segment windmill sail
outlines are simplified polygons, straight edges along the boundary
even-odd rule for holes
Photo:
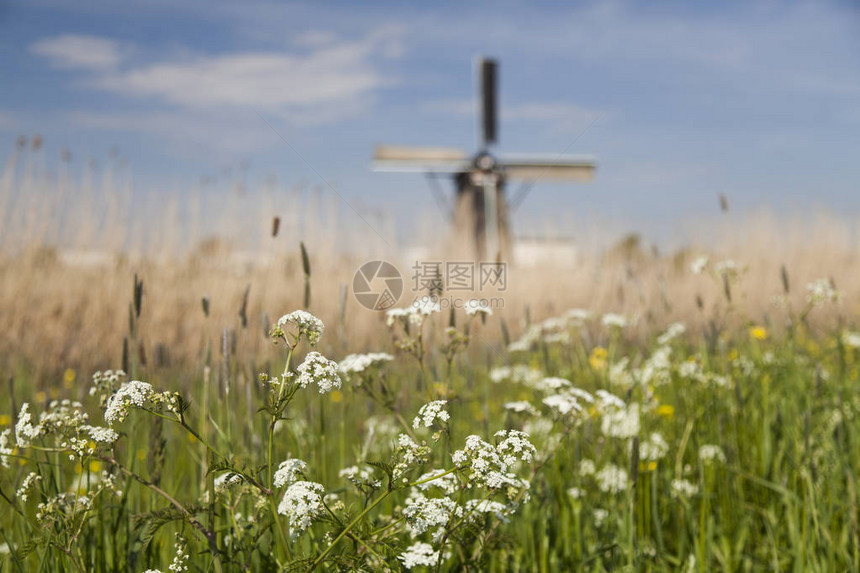
[[[461,149],[445,147],[414,147],[381,145],[376,147],[374,154],[374,169],[378,171],[423,172],[446,172],[455,173],[469,169],[469,159],[466,153]]]
[[[504,172],[507,179],[526,180],[589,181],[593,179],[596,166],[594,158],[590,156],[574,155],[542,154],[518,154],[514,155],[505,155],[500,158],[499,163]]]
[[[478,62],[479,66],[479,77],[480,113],[482,150],[497,141],[497,62],[492,59],[481,58]]]

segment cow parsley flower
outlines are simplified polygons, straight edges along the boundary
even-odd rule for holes
[[[16,443],[20,447],[25,447],[29,446],[31,441],[37,438],[42,434],[43,430],[41,424],[34,426],[31,424],[32,416],[29,410],[29,403],[24,402],[22,405],[15,428]]]
[[[709,262],[709,258],[706,256],[700,256],[695,259],[691,264],[690,269],[692,273],[698,275],[703,273],[707,266]]]
[[[152,397],[154,391],[152,386],[148,383],[140,381],[132,381],[122,384],[118,391],[108,398],[104,415],[105,421],[111,426],[124,421],[132,407],[143,408],[148,400]]]
[[[838,304],[841,300],[844,293],[835,289],[833,282],[831,280],[822,278],[810,283],[806,286],[807,292],[807,301],[815,307],[820,307],[827,303]]]
[[[190,557],[187,547],[187,541],[180,533],[175,533],[176,541],[174,545],[176,552],[173,560],[171,564],[168,568],[172,573],[180,573],[188,570],[188,566],[187,563]]]
[[[716,445],[702,445],[699,449],[699,457],[701,461],[705,463],[715,462],[726,463],[726,457],[722,449]]]
[[[698,493],[699,489],[697,485],[692,483],[685,479],[673,479],[671,483],[671,492],[673,497],[681,499],[688,499]]]
[[[339,477],[347,479],[357,487],[362,488],[362,487],[381,488],[382,482],[378,479],[374,479],[373,475],[374,471],[371,467],[365,466],[360,467],[355,465],[340,470]]]
[[[614,313],[608,313],[603,315],[601,321],[604,326],[608,328],[612,327],[621,329],[627,326],[628,322],[627,318],[622,315]]]
[[[566,379],[558,377],[545,377],[536,385],[536,389],[542,391],[552,391],[571,386],[571,382]]]
[[[338,365],[333,361],[329,360],[316,351],[309,352],[304,361],[297,369],[299,374],[297,382],[302,388],[306,388],[310,383],[316,383],[321,394],[341,387],[341,380],[338,374]]]
[[[660,345],[664,345],[687,332],[684,323],[677,322],[670,325],[664,333],[657,338],[657,343]]]
[[[537,411],[531,403],[527,401],[515,401],[513,402],[508,402],[504,404],[504,409],[517,413],[525,413],[531,415],[537,415]]]
[[[34,472],[30,472],[25,478],[16,493],[16,497],[20,498],[25,503],[28,499],[29,493],[32,487],[42,479],[40,475]]]
[[[295,335],[297,343],[304,336],[312,347],[319,341],[323,334],[325,329],[324,323],[318,318],[306,311],[302,310],[296,310],[281,317],[276,324],[277,328],[283,333],[294,326],[297,330]]]
[[[439,551],[434,551],[430,544],[422,542],[417,542],[406,549],[398,558],[406,569],[411,569],[418,566],[423,566],[430,567],[435,566],[439,558]]]
[[[842,334],[842,341],[845,346],[852,348],[860,348],[860,333],[851,331],[847,331]]]
[[[487,315],[493,315],[492,310],[489,308],[487,299],[470,299],[465,303],[464,308],[466,314],[470,316],[475,316],[480,314]]]
[[[385,363],[393,360],[394,358],[391,354],[385,353],[368,353],[366,354],[350,354],[339,361],[338,366],[341,373],[348,374],[355,374],[360,373],[372,368],[378,367]]]
[[[6,468],[10,468],[9,460],[9,456],[14,453],[13,449],[9,446],[11,441],[12,433],[11,427],[0,433],[0,465]]]
[[[429,498],[418,492],[407,499],[403,514],[414,537],[424,533],[434,527],[445,528],[452,516],[458,516],[462,511],[452,499],[446,497],[434,498]]]
[[[308,469],[307,463],[300,459],[292,458],[281,462],[273,477],[273,482],[274,486],[279,488],[285,486],[289,486],[298,481],[298,478],[303,476],[307,473]]]
[[[661,459],[666,456],[669,450],[669,446],[660,433],[653,432],[648,439],[640,443],[639,448],[639,457],[641,460],[656,461]]]
[[[459,487],[459,481],[455,473],[448,473],[444,470],[435,470],[424,474],[416,480],[418,483],[417,488],[422,491],[427,491],[435,488],[440,490],[447,495],[453,494]]]
[[[629,481],[627,471],[615,465],[611,464],[606,466],[596,473],[595,477],[599,489],[605,493],[618,493],[627,489]]]
[[[640,424],[639,403],[634,403],[626,408],[606,413],[601,420],[601,430],[606,437],[611,437],[623,439],[628,439],[638,435],[640,428]]]
[[[440,424],[447,422],[450,418],[449,414],[445,409],[448,400],[436,400],[423,405],[419,410],[418,416],[413,419],[413,428],[417,429],[422,426],[428,428],[432,427],[434,423],[438,420]]]
[[[529,440],[529,435],[521,431],[510,429],[512,430],[500,430],[495,433],[495,437],[501,440],[496,446],[496,450],[502,458],[503,463],[507,466],[512,466],[518,459],[528,463],[532,462],[537,453],[535,446]]]
[[[216,493],[223,494],[235,487],[242,485],[245,480],[241,475],[233,472],[225,472],[214,479],[213,482],[214,488]]]
[[[82,428],[89,434],[93,441],[105,444],[113,444],[119,438],[119,434],[114,429],[98,426],[91,426],[87,425]]]
[[[325,489],[321,484],[307,481],[297,481],[288,487],[278,507],[278,513],[288,516],[292,537],[296,537],[310,526],[313,520],[323,513],[323,496]]]

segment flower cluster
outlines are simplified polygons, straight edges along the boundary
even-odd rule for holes
[[[296,537],[308,528],[312,523],[323,511],[323,496],[326,489],[319,483],[307,481],[297,481],[288,487],[278,507],[278,513],[288,517],[292,537]]]
[[[446,400],[436,400],[423,405],[419,410],[418,416],[413,419],[413,428],[417,429],[420,427],[431,428],[437,421],[441,425],[445,423],[450,419],[450,415],[445,409],[447,402]]]
[[[292,458],[281,462],[273,477],[273,485],[278,488],[291,485],[307,474],[308,470],[307,463],[300,459]]]
[[[132,408],[144,408],[147,402],[152,396],[154,392],[152,385],[148,383],[140,381],[132,381],[122,384],[118,391],[108,398],[104,415],[105,421],[112,426],[125,420]]]
[[[430,544],[422,542],[416,542],[397,557],[403,564],[403,568],[410,569],[420,566],[431,567],[435,566],[439,558],[439,551],[435,551]]]
[[[272,335],[278,337],[285,337],[288,330],[295,327],[296,331],[294,335],[296,343],[304,337],[312,347],[319,341],[323,334],[325,329],[324,323],[318,318],[306,311],[302,310],[297,310],[290,313],[283,315],[278,321],[272,331]]]
[[[380,352],[376,353],[356,354],[350,354],[339,361],[338,366],[341,373],[346,374],[357,374],[373,368],[377,368],[385,363],[393,360],[394,358],[391,354]]]
[[[340,388],[342,383],[338,373],[338,364],[326,358],[316,351],[312,351],[306,355],[304,362],[298,368],[299,375],[297,381],[300,387],[305,388],[312,383],[316,384],[321,394]]]

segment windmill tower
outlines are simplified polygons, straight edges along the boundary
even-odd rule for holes
[[[453,217],[455,243],[461,249],[469,249],[471,256],[481,260],[506,260],[510,258],[511,242],[505,186],[510,181],[518,180],[530,182],[541,180],[572,181],[588,181],[593,178],[595,163],[592,157],[557,154],[494,154],[493,147],[497,141],[497,61],[481,57],[476,60],[476,70],[478,90],[476,108],[478,113],[480,149],[471,157],[462,149],[443,147],[411,147],[380,145],[375,148],[373,168],[378,171],[425,173],[429,176],[448,175],[454,180],[456,195]]]

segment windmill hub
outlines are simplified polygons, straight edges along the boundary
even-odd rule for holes
[[[584,181],[593,178],[595,163],[592,157],[554,154],[517,154],[494,156],[486,150],[497,141],[497,63],[493,59],[479,58],[477,62],[480,150],[475,156],[458,149],[439,147],[419,147],[377,146],[374,156],[374,167],[379,171],[421,172],[428,175],[447,174],[452,177],[457,192],[454,213],[454,223],[457,241],[473,245],[475,256],[488,260],[508,259],[510,244],[508,218],[508,206],[505,194],[505,183],[509,180],[523,180],[531,183],[537,180]]]
[[[474,163],[476,168],[482,171],[486,172],[490,172],[496,167],[497,163],[494,157],[487,152],[483,152],[477,156]]]

